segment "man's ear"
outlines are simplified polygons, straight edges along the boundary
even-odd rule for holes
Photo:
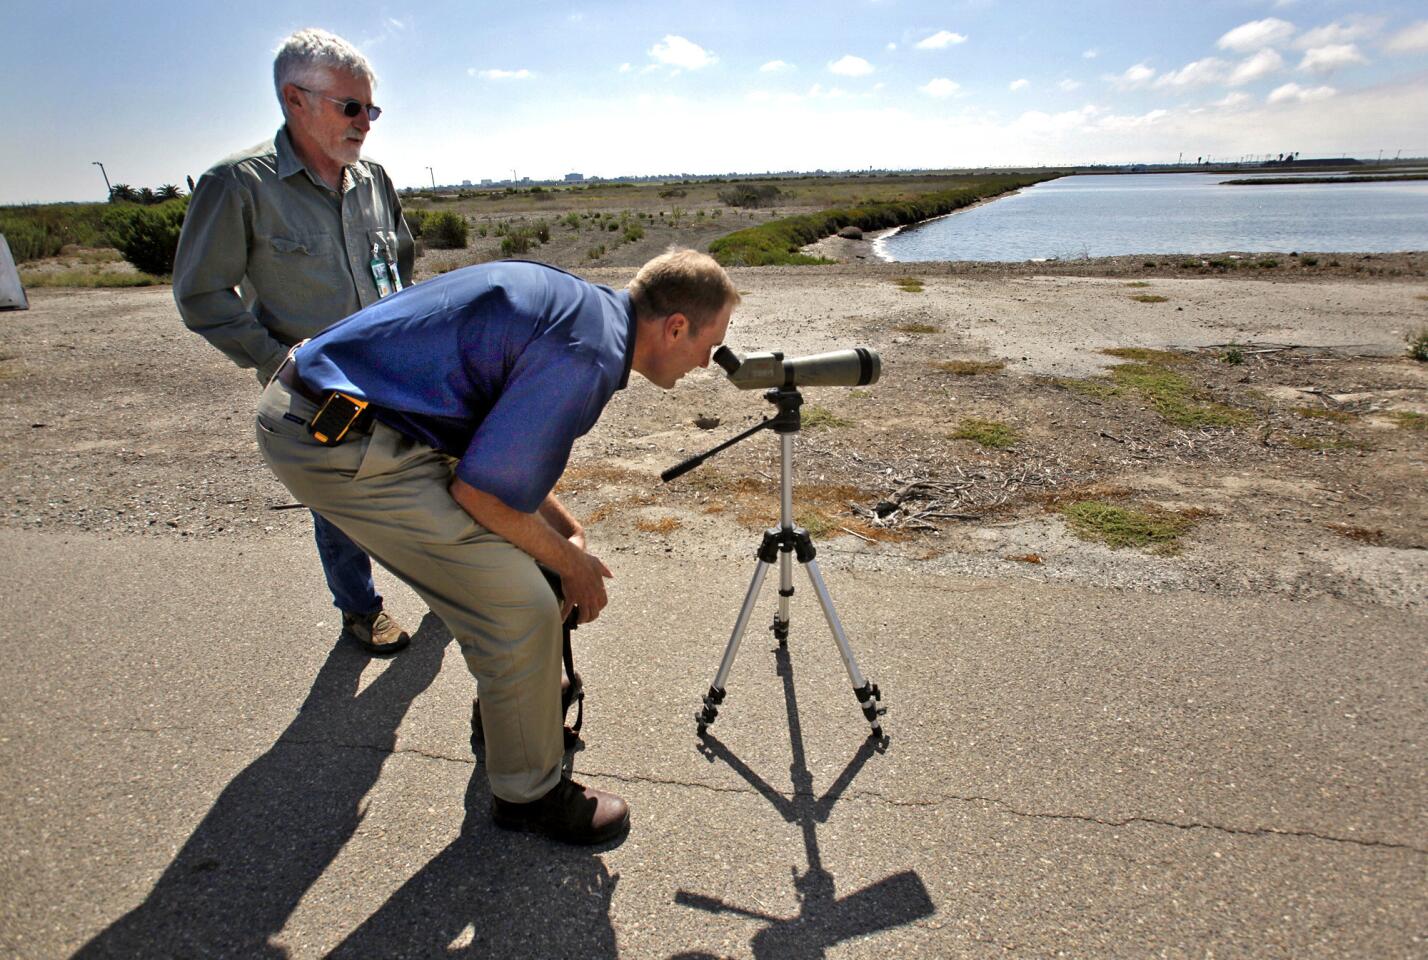
[[[688,333],[689,327],[688,318],[682,313],[677,312],[667,316],[664,322],[664,331],[668,339],[676,340]]]
[[[301,92],[295,84],[289,83],[283,86],[282,91],[284,103],[288,105],[289,110],[295,109],[300,109],[305,106],[305,102],[301,96]]]

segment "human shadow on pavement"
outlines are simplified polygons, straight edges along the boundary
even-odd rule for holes
[[[375,957],[501,958],[506,957],[601,959],[617,957],[617,944],[610,916],[610,905],[619,876],[611,875],[598,854],[619,845],[620,839],[601,846],[579,848],[560,845],[532,835],[508,832],[495,826],[490,819],[491,796],[484,771],[478,766],[469,783],[465,800],[465,817],[460,836],[422,868],[328,955],[329,960],[368,960]]]
[[[674,902],[713,913],[727,913],[766,922],[750,941],[755,958],[781,960],[824,957],[829,948],[841,942],[900,926],[932,915],[936,910],[921,879],[914,871],[903,871],[839,898],[836,894],[834,875],[824,867],[817,837],[817,825],[828,821],[833,807],[874,753],[886,752],[889,738],[867,739],[827,791],[816,798],[803,744],[792,665],[786,644],[776,648],[777,672],[782,679],[792,750],[792,795],[786,798],[706,730],[698,749],[710,762],[723,761],[750,784],[789,822],[800,825],[809,868],[802,874],[792,868],[792,880],[801,909],[793,917],[780,917],[694,892],[678,890]],[[699,951],[676,955],[687,960],[709,956]]]
[[[142,904],[111,924],[79,950],[75,957],[286,957],[288,952],[272,942],[302,898],[353,835],[365,816],[362,800],[374,786],[396,743],[396,733],[414,699],[428,687],[439,671],[450,635],[437,616],[427,613],[407,649],[387,663],[382,673],[359,692],[360,678],[372,659],[354,644],[339,642],[329,654],[296,718],[271,747],[228,784]]]

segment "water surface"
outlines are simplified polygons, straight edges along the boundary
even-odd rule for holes
[[[877,242],[878,254],[895,261],[955,260],[1012,261],[1139,254],[1300,251],[1385,252],[1428,249],[1428,181],[1237,186],[1222,186],[1221,180],[1244,177],[1242,173],[1065,176],[979,206],[906,228]]]

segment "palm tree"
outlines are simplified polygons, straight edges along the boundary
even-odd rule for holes
[[[157,202],[157,197],[153,189],[148,187],[143,187],[138,194],[138,201],[144,205],[151,205]]]
[[[124,183],[113,184],[110,193],[110,202],[134,202],[138,200],[138,195],[134,189],[129,185]]]
[[[157,196],[160,201],[165,201],[179,198],[183,196],[183,192],[174,184],[163,184],[157,191]]]

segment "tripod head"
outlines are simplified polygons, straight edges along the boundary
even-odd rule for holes
[[[797,388],[784,386],[765,391],[764,399],[778,407],[775,415],[761,421],[753,427],[706,451],[691,457],[662,472],[660,476],[661,481],[666,483],[694,469],[716,454],[757,433],[767,429],[782,434],[797,433],[801,428],[801,418],[800,409],[803,399]]]

